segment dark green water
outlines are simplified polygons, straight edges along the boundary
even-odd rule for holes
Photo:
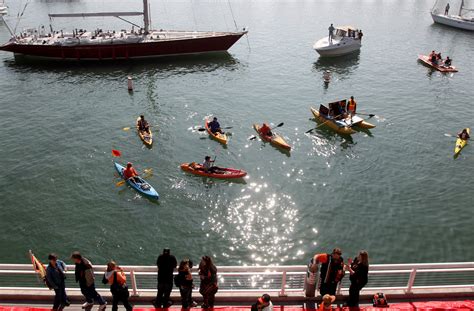
[[[162,248],[168,245],[178,257],[212,254],[218,264],[302,264],[314,253],[341,247],[346,257],[365,247],[376,263],[459,261],[474,261],[473,193],[474,149],[469,144],[458,159],[453,160],[454,139],[444,136],[474,125],[473,107],[474,34],[432,24],[429,12],[433,1],[257,1],[243,0],[230,2],[239,27],[250,27],[248,42],[244,37],[226,55],[123,63],[68,65],[15,62],[11,54],[0,52],[0,156],[3,168],[0,180],[0,263],[27,262],[26,252],[31,248],[42,258],[52,250],[65,257],[73,250],[80,250],[97,264],[113,258],[124,264],[151,265]],[[159,0],[151,2],[155,28],[233,30],[233,23],[227,2]],[[309,107],[355,95],[359,110],[378,115],[371,120],[377,127],[369,133],[361,132],[347,139],[321,127],[310,136],[303,133],[315,125]],[[326,35],[329,23],[358,25],[365,33],[361,54],[330,61],[321,61],[312,49],[313,42]],[[86,1],[31,1],[19,28],[47,23],[47,12],[140,10],[140,2]],[[151,202],[127,187],[116,188],[111,148],[122,150],[121,162],[133,161],[139,169],[153,168],[154,174],[148,179],[161,195],[159,203]],[[217,165],[246,169],[249,175],[243,184],[206,180],[183,173],[178,167],[181,162],[200,161],[206,155],[217,155]],[[252,124],[263,121],[286,124],[278,130],[294,146],[290,157],[257,140],[247,140],[253,133]],[[417,63],[417,55],[436,49],[453,58],[461,72],[444,76]],[[204,117],[217,114],[223,126],[232,126],[232,137],[227,149],[192,128],[203,124]],[[141,112],[156,126],[154,148],[146,149],[133,130],[123,131]],[[107,19],[55,21],[55,27],[74,25],[87,28],[125,28],[121,22]],[[327,90],[322,84],[322,72],[329,68],[334,76]],[[135,92],[130,96],[126,89],[126,75],[134,76]],[[6,27],[0,24],[0,41],[5,42],[9,36]],[[11,16],[18,12],[19,2],[9,3]]]

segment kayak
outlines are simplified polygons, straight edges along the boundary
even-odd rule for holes
[[[147,182],[142,178],[140,177],[136,177],[138,178],[140,182],[139,183],[131,181],[132,180],[126,180],[126,183],[131,187],[141,194],[148,197],[152,199],[159,199],[159,195],[155,189]],[[117,171],[123,179],[123,170],[126,168],[121,165],[115,162],[114,161],[114,165]]]
[[[351,127],[348,123],[344,122],[344,120],[335,120],[325,115],[321,115],[318,110],[315,109],[311,107],[311,111],[314,116],[318,121],[323,123],[327,126],[335,131],[340,134],[347,135],[353,134],[356,133]]]
[[[454,151],[454,155],[457,156],[466,145],[468,141],[469,140],[464,140],[458,137],[456,141],[456,143]],[[470,134],[470,128],[466,128],[468,134]]]
[[[241,178],[247,175],[246,171],[230,168],[219,168],[219,172],[215,172],[213,173],[204,171],[198,168],[202,168],[202,165],[194,163],[184,163],[179,167],[183,170],[192,174],[207,177],[223,179],[232,179]]]
[[[257,132],[263,141],[268,142],[272,145],[276,147],[281,148],[287,150],[291,150],[291,147],[280,135],[273,133],[273,136],[269,137],[270,136],[263,135],[259,132],[260,126],[261,125],[255,124],[254,123],[253,127]]]
[[[138,117],[136,122],[136,126],[138,134],[143,143],[148,146],[151,146],[153,142],[153,135],[151,129],[149,129],[150,133],[148,133],[144,131],[140,131],[138,126],[138,122],[140,119],[140,117]]]
[[[362,118],[356,115],[355,115],[351,118],[350,116],[345,119],[346,121],[349,125],[365,129],[371,129],[376,127],[375,125],[366,121]]]
[[[458,72],[458,70],[453,66],[449,66],[439,65],[435,64],[430,61],[428,56],[424,55],[418,55],[418,59],[426,65],[437,70],[441,72]]]
[[[228,141],[228,138],[226,134],[219,133],[213,134],[208,125],[208,121],[206,119],[205,121],[205,128],[210,136],[210,137],[223,144],[226,145]]]

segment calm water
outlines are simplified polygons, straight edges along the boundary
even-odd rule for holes
[[[250,27],[248,39],[242,38],[226,55],[123,63],[68,65],[15,62],[11,54],[0,52],[0,157],[4,169],[0,179],[1,224],[0,229],[0,262],[27,262],[26,252],[31,248],[41,257],[54,250],[64,257],[77,248],[97,263],[113,258],[124,264],[153,264],[157,254],[167,245],[178,257],[212,254],[219,264],[303,264],[314,252],[327,251],[338,245],[347,257],[366,247],[375,263],[474,260],[472,195],[474,166],[474,148],[469,144],[458,159],[453,160],[454,139],[443,135],[473,125],[474,34],[432,24],[429,12],[433,1],[264,1],[238,0],[230,2],[238,25]],[[235,29],[227,1],[187,1],[151,0],[154,28],[231,30]],[[310,136],[303,133],[316,125],[308,108],[353,95],[357,98],[359,111],[378,115],[370,120],[378,126],[369,133],[361,132],[347,139],[321,127]],[[18,28],[48,24],[48,12],[140,10],[140,1],[31,1]],[[329,24],[355,24],[365,32],[361,54],[330,61],[321,61],[312,49],[313,42],[326,35]],[[139,169],[153,168],[154,174],[148,180],[162,196],[156,204],[126,187],[117,188],[110,149],[122,150],[120,162],[133,161]],[[217,165],[246,169],[250,175],[243,183],[206,180],[183,173],[178,167],[181,162],[200,161],[206,155],[217,155]],[[253,134],[252,123],[263,121],[286,124],[278,130],[294,147],[289,156],[258,140],[247,140]],[[417,63],[417,54],[435,49],[451,56],[461,72],[444,76]],[[223,126],[233,126],[231,140],[227,149],[192,128],[203,124],[203,119],[210,114],[218,116]],[[134,131],[124,131],[141,112],[156,126],[154,148],[145,148]],[[117,28],[129,27],[117,20],[99,19],[57,20],[54,27]],[[21,1],[10,1],[10,23],[14,25]],[[322,71],[331,69],[334,78],[327,89],[322,84]],[[130,96],[126,89],[126,75],[134,76],[135,92]],[[10,37],[4,24],[0,24],[0,41],[5,42]]]

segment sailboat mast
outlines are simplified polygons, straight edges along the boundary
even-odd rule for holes
[[[148,0],[143,0],[143,10],[144,22],[144,26],[145,34],[148,34],[149,32],[149,11]]]

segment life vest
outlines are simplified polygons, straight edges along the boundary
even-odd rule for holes
[[[132,166],[130,169],[126,168],[124,169],[123,174],[124,179],[128,179],[132,177],[138,176],[138,174],[134,168]]]
[[[356,111],[356,102],[354,100],[350,99],[348,102],[347,109],[348,112],[355,113]]]

